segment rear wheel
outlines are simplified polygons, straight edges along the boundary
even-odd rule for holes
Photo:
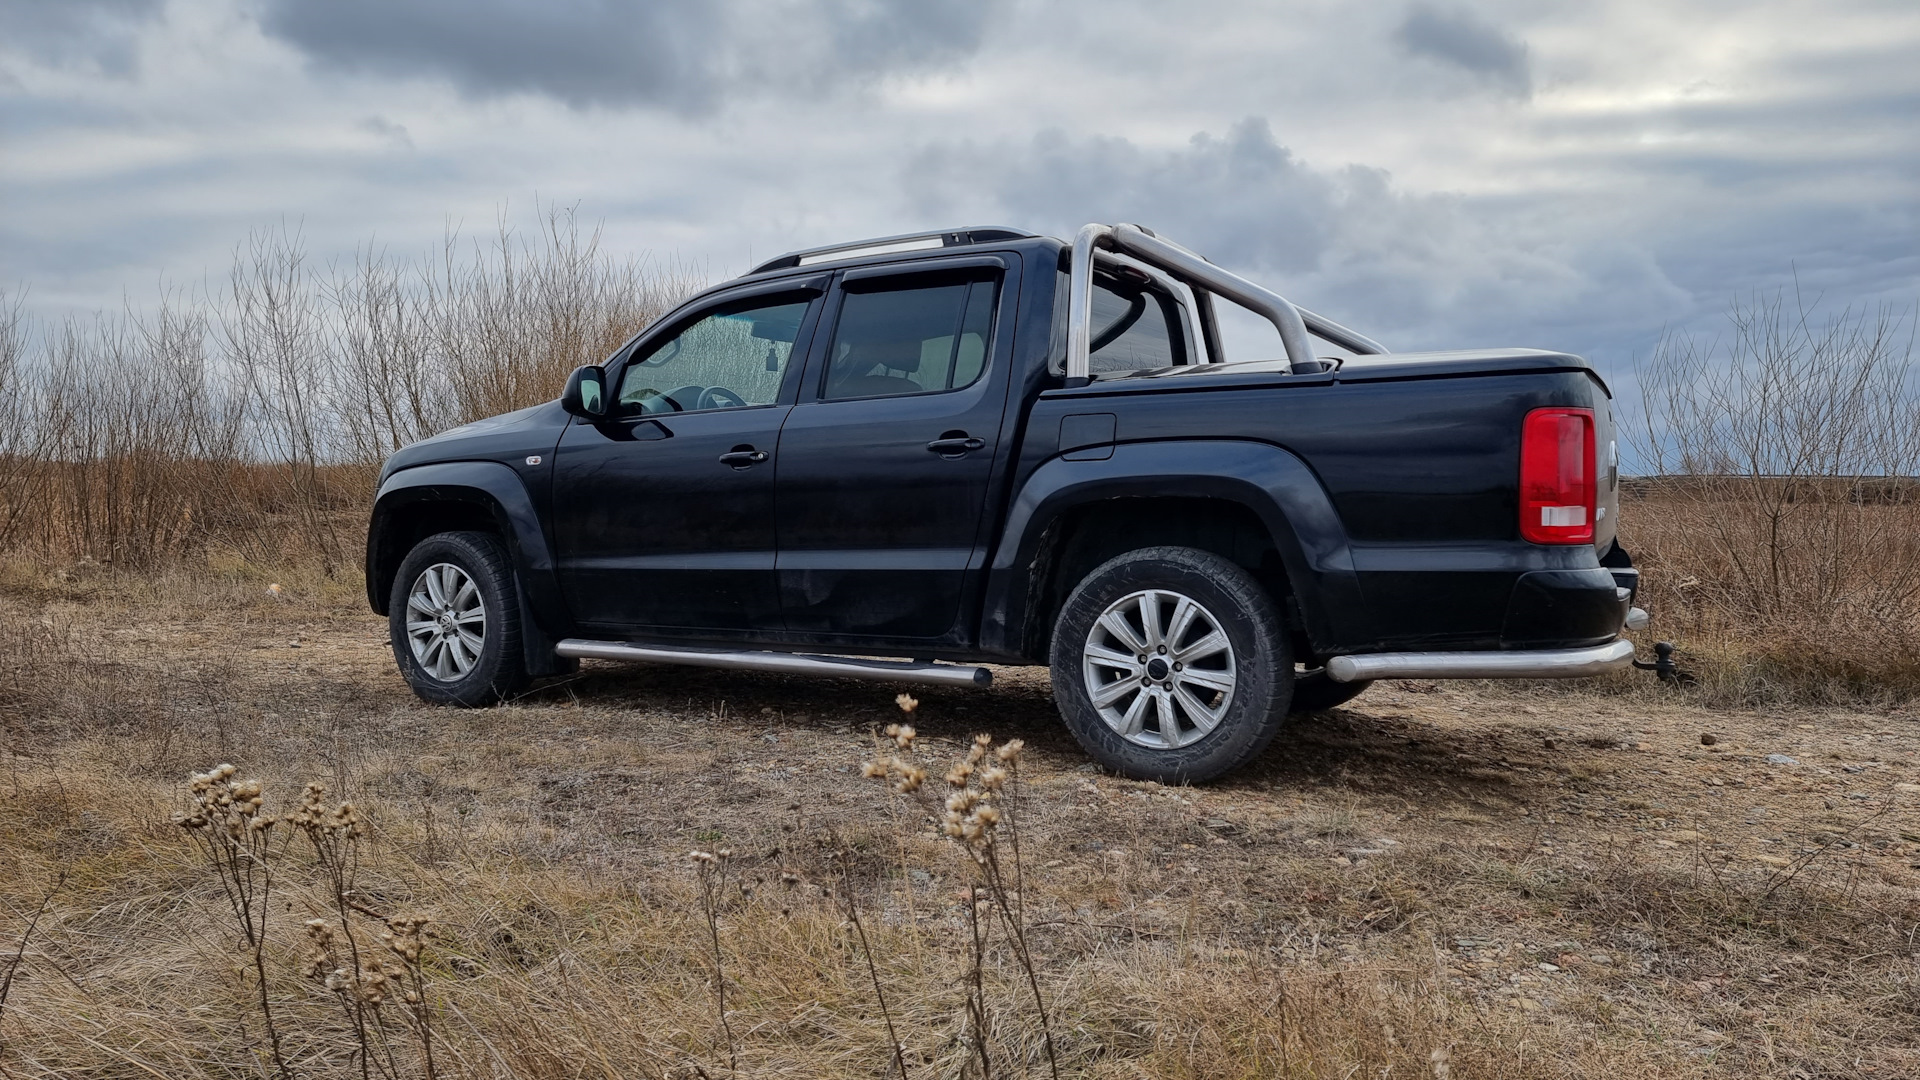
[[[493,703],[522,689],[529,680],[521,648],[518,598],[508,555],[497,537],[481,532],[447,532],[429,537],[414,547],[397,571],[389,603],[390,641],[400,671],[417,696],[431,703],[475,706]]]
[[[1251,759],[1272,740],[1285,716],[1292,680],[1292,661],[1277,609],[1258,582],[1243,568],[1214,553],[1183,547],[1153,547],[1126,553],[1098,567],[1079,583],[1063,606],[1054,631],[1051,667],[1056,704],[1080,744],[1101,764],[1126,776],[1172,783],[1212,780]]]

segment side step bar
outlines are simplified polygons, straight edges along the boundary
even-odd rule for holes
[[[985,668],[923,661],[889,661],[767,651],[735,651],[573,639],[560,640],[555,651],[561,657],[648,662],[725,669],[773,671],[783,673],[909,683],[984,688],[991,684],[992,673]]]
[[[1628,665],[1634,657],[1634,644],[1623,639],[1606,644],[1582,649],[1526,651],[1428,652],[1383,653],[1336,656],[1328,660],[1325,669],[1330,679],[1341,683],[1389,678],[1426,679],[1569,678],[1599,675]]]

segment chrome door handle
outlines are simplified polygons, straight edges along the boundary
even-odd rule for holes
[[[743,469],[766,461],[770,457],[767,452],[754,449],[750,447],[742,447],[720,455],[717,461],[735,469]]]
[[[985,446],[984,440],[977,437],[968,437],[963,435],[938,438],[928,443],[927,450],[945,456],[956,456],[981,449]]]

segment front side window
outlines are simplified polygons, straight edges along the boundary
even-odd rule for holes
[[[824,397],[830,400],[934,392],[962,388],[974,382],[983,370],[990,341],[997,286],[994,280],[973,280],[845,293],[825,376]]]
[[[704,316],[626,367],[621,380],[617,404],[620,415],[629,416],[698,411],[773,404],[777,399],[800,327],[811,301],[786,296],[776,301],[761,300],[728,304]]]

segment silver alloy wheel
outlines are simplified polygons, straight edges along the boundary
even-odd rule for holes
[[[1196,600],[1171,590],[1153,589],[1128,594],[1111,604],[1094,623],[1083,651],[1083,676],[1090,701],[1106,724],[1128,741],[1151,749],[1172,749],[1202,739],[1218,725],[1231,703],[1237,680],[1233,648],[1219,620]]]
[[[445,562],[431,565],[419,574],[409,591],[405,624],[414,659],[426,673],[440,682],[456,682],[468,675],[478,660],[485,641],[486,607],[477,585],[462,567]]]

